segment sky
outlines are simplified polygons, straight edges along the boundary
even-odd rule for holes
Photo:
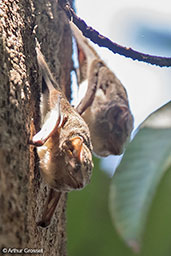
[[[87,24],[95,29],[115,42],[124,46],[146,53],[161,56],[168,56],[171,52],[171,42],[169,46],[169,38],[171,41],[171,2],[168,0],[157,1],[159,0],[142,0],[121,0],[117,1],[109,0],[101,1],[97,0],[91,1],[93,0],[75,0],[75,4],[78,16],[85,20]],[[98,47],[97,45],[93,45],[98,53],[108,66],[118,77],[126,89],[128,94],[131,109],[134,116],[134,125],[136,129],[142,121],[152,112],[171,99],[171,89],[170,82],[171,68],[163,68],[132,60],[111,52],[107,49]],[[107,157],[102,162],[102,167],[111,173],[113,173],[120,158]],[[111,160],[113,164],[111,166]]]

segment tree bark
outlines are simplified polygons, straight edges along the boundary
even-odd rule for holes
[[[41,217],[49,189],[40,176],[39,161],[35,148],[28,144],[29,138],[39,130],[40,126],[40,116],[39,112],[40,96],[40,84],[35,49],[36,42],[35,37],[40,42],[41,48],[56,79],[69,99],[70,97],[70,72],[72,65],[71,57],[72,51],[72,43],[70,31],[65,14],[58,6],[56,0],[39,0],[35,1],[27,0],[0,0],[0,208],[0,248],[32,248],[43,249],[43,255],[60,256],[66,255],[65,213],[66,201],[66,194],[63,194],[50,227],[44,229],[37,227],[36,223]]]

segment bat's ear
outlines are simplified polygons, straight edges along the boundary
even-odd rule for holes
[[[84,52],[81,47],[77,44],[78,52],[78,56],[79,64],[81,67],[85,64],[86,58],[86,56]]]
[[[83,140],[80,136],[76,136],[72,138],[67,142],[68,146],[69,152],[72,156],[73,157],[79,161],[80,163],[81,161],[81,153],[83,145]]]
[[[83,143],[83,139],[81,137],[77,136],[71,139],[71,143],[73,148],[73,153],[74,157],[78,159],[80,162],[81,160],[81,154]]]
[[[86,78],[87,70],[87,60],[84,50],[80,47],[78,43],[77,44],[77,52],[78,56],[79,68],[77,70],[77,76],[78,82],[79,84],[83,82]]]
[[[47,113],[46,118],[46,120],[41,129],[33,138],[31,142],[30,140],[30,144],[32,144],[36,146],[42,146],[48,139],[50,137],[55,133],[53,132],[58,132],[57,129],[60,128],[63,122],[63,118],[62,114],[60,110],[60,103],[61,97],[62,96],[58,95],[57,101],[56,103],[49,113]]]

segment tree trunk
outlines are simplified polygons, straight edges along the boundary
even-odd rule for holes
[[[38,70],[35,51],[36,37],[41,45],[42,51],[46,58],[50,68],[61,87],[69,99],[70,95],[70,79],[72,44],[70,30],[65,16],[63,12],[58,6],[56,0],[39,0],[35,1],[29,0],[0,0],[0,208],[0,248],[18,248],[43,249],[43,255],[58,256],[66,255],[65,214],[66,198],[66,194],[63,194],[50,227],[44,229],[37,227],[36,223],[41,217],[49,189],[40,176],[39,165],[39,160],[35,148],[28,144],[29,138],[39,130],[40,126],[40,116],[39,112],[40,94],[40,83],[37,70]]]

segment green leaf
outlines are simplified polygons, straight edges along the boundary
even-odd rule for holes
[[[147,222],[143,238],[143,241],[142,248],[140,256],[170,256],[171,254],[171,200],[170,195],[171,197],[171,166],[166,172],[159,185],[151,207],[150,206],[150,211],[148,215]]]
[[[112,224],[108,208],[108,198],[110,179],[105,173],[100,170],[99,159],[95,159],[95,167],[93,171],[93,176],[89,185],[84,189],[80,191],[74,191],[69,194],[69,199],[67,205],[67,234],[68,256],[85,256],[89,255],[108,256],[115,256],[113,255],[121,256],[125,255],[128,256],[132,256],[131,249],[127,248],[123,241],[121,240],[116,231],[113,227]]]
[[[171,129],[160,129],[148,128],[142,128],[128,147],[120,165],[113,178],[110,190],[110,209],[113,221],[117,229],[122,237],[126,242],[130,246],[136,251],[138,251],[141,243],[150,207],[158,186],[165,172],[170,164],[171,152]]]

